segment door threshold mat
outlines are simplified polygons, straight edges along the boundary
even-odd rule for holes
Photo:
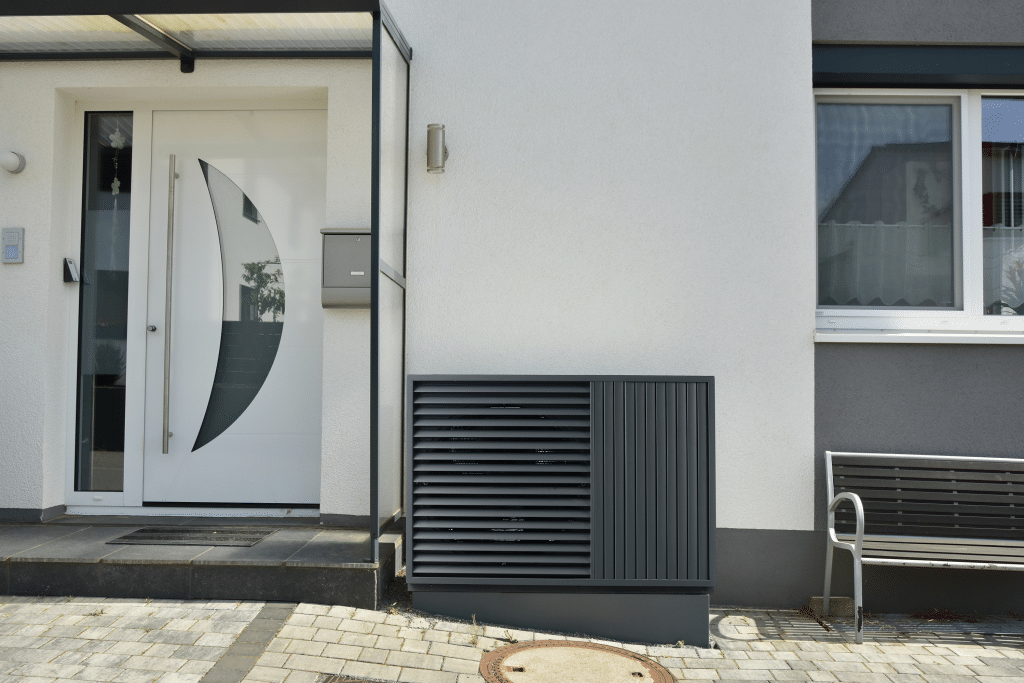
[[[238,527],[196,527],[183,527],[145,527],[107,542],[107,544],[150,545],[226,546],[252,547],[276,531],[271,528]]]

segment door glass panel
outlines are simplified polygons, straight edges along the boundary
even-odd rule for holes
[[[128,298],[129,217],[131,200],[132,116],[131,112],[87,113],[83,198],[82,248],[80,260],[80,316],[75,489],[79,491],[122,491],[125,423],[125,376]]]
[[[223,319],[217,368],[206,413],[192,451],[207,444],[230,427],[253,401],[267,378],[279,348],[284,321],[285,293],[281,260],[275,242],[259,210],[233,181],[212,165],[200,160],[212,203],[220,242],[223,273]]]

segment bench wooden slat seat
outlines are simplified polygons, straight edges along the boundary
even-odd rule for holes
[[[973,568],[990,568],[994,569],[1009,568],[1016,570],[1024,569],[1024,542],[1015,542],[1013,546],[1008,546],[1006,540],[995,544],[990,541],[964,542],[969,539],[959,539],[947,542],[931,537],[909,537],[897,541],[888,536],[867,536],[863,538],[862,559],[863,564],[918,566],[945,566],[949,563],[969,565]],[[855,543],[855,535],[839,534],[839,541]]]
[[[863,641],[862,564],[876,565],[1024,571],[1024,459],[825,452],[828,489],[828,538],[823,613],[828,614],[833,549],[837,547],[850,551],[854,557],[854,582],[858,644]]]

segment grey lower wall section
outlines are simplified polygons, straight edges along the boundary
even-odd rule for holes
[[[719,528],[717,532],[718,562],[717,586],[711,597],[712,605],[769,608],[798,608],[808,603],[809,597],[822,595],[824,577],[825,531],[798,531]],[[867,612],[911,613],[940,608],[958,612],[1003,614],[1011,612],[1024,612],[1024,572],[985,571],[865,566],[863,572],[864,607]],[[853,597],[851,553],[837,550],[834,561],[832,595]]]
[[[822,591],[825,554],[825,537],[823,532],[803,531],[718,528],[717,533],[717,571],[716,586],[710,600],[714,605],[768,608],[797,608],[806,604],[812,595],[820,595]],[[836,590],[835,595],[844,595]]]
[[[1019,45],[1024,34],[1024,17],[1019,0],[812,0],[812,37],[815,42],[957,45]]]
[[[820,546],[804,550],[795,532],[758,532],[787,535],[772,537],[797,557],[812,558],[815,564],[823,563],[826,493],[824,458],[825,450],[1024,458],[1024,427],[1024,345],[900,344],[846,344],[818,343],[815,348],[815,528],[819,530]],[[864,571],[865,610],[872,611],[909,612],[938,606],[960,611],[1001,613],[1024,610],[1024,573],[868,567]],[[836,595],[852,595],[849,553],[837,552]],[[719,530],[719,547],[727,552],[738,552]],[[780,597],[797,593],[787,581],[775,591]],[[814,595],[821,595],[820,581],[814,581]],[[720,550],[719,573],[727,569]]]
[[[0,508],[0,523],[18,523],[48,521],[64,514],[66,510],[65,505],[56,505],[45,509],[37,508]]]
[[[413,596],[413,607],[427,612],[529,629],[575,633],[579,632],[620,641],[674,644],[680,640],[691,646],[709,647],[709,595],[585,593],[581,594],[537,593],[416,591]]]
[[[824,450],[890,453],[1024,458],[1024,429],[1021,424],[1024,413],[1024,345],[898,344],[846,344],[818,343],[815,348],[815,403],[816,529],[824,529],[826,484],[824,477]]]

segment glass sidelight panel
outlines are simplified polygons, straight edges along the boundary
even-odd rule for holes
[[[79,491],[123,491],[125,417],[125,386],[127,338],[129,234],[133,125],[131,112],[108,113],[87,113],[84,172],[79,329],[75,489]]]

